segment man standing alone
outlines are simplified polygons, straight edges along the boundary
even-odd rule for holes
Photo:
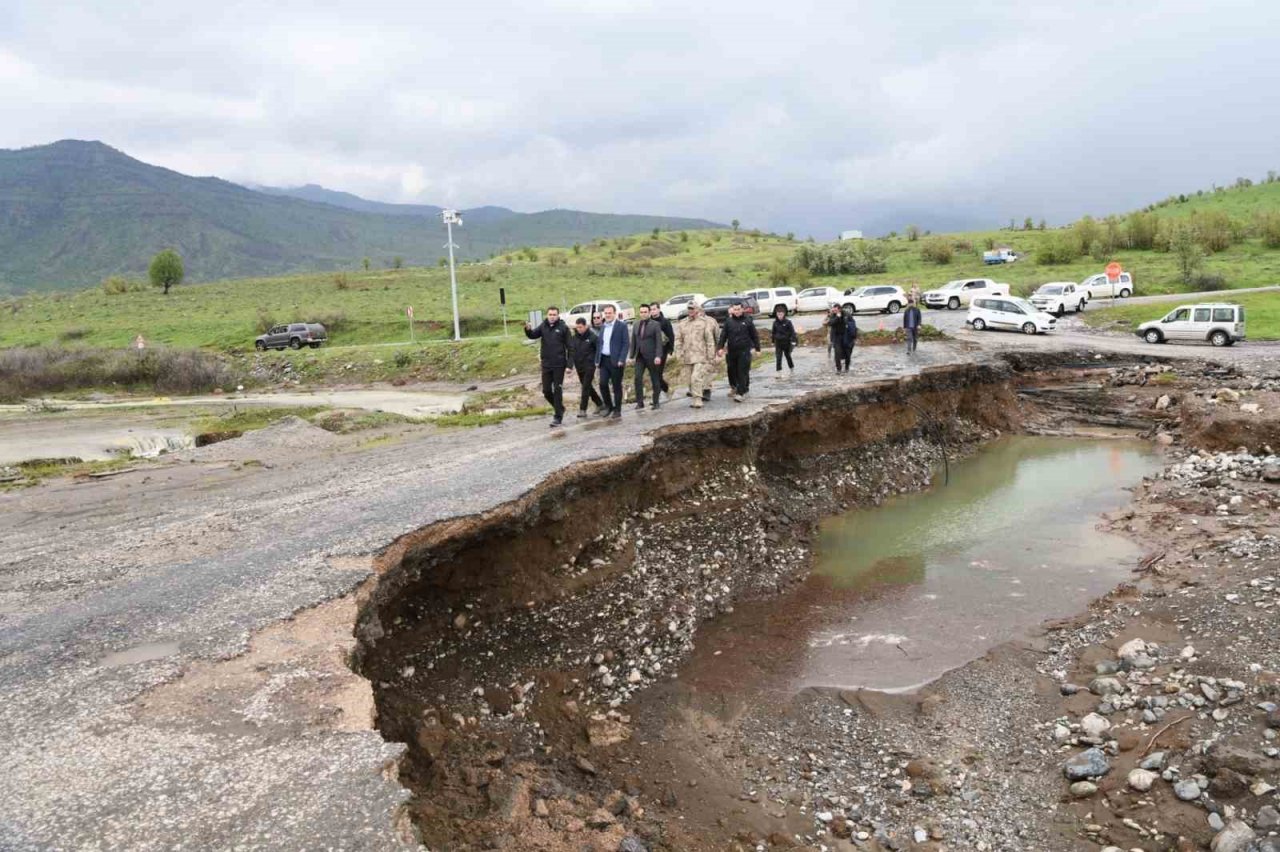
[[[720,355],[727,355],[727,369],[729,382],[731,387],[730,398],[740,403],[749,391],[752,350],[761,351],[758,333],[750,317],[744,316],[742,302],[736,302],[729,307],[729,314],[721,331],[718,342]]]
[[[553,429],[562,425],[564,410],[562,397],[564,373],[569,362],[569,330],[559,316],[558,307],[552,306],[547,308],[545,320],[535,330],[527,322],[524,327],[526,338],[541,340],[540,357],[543,396],[553,408],[553,419],[550,425]]]
[[[612,305],[606,305],[603,312],[603,320],[599,333],[599,344],[594,358],[600,373],[600,389],[604,404],[613,419],[620,419],[623,400],[622,384],[629,343],[629,332],[626,322],[616,318],[616,308]]]
[[[908,306],[903,315],[903,326],[906,332],[907,344],[907,354],[912,354],[916,351],[919,329],[922,322],[921,312],[916,303],[915,299],[909,299]]]
[[[574,332],[570,339],[572,361],[581,386],[580,403],[578,418],[586,418],[589,400],[595,403],[598,415],[606,413],[603,401],[594,386],[596,352],[599,344],[598,335],[588,327],[586,319],[580,316],[576,321]]]
[[[640,315],[630,347],[630,354],[635,366],[634,381],[635,385],[636,407],[639,411],[645,408],[644,379],[647,372],[651,382],[653,398],[651,407],[656,410],[660,407],[661,381],[661,366],[665,361],[665,340],[660,323],[651,317],[649,306],[642,304],[639,308]]]
[[[690,407],[701,408],[710,395],[710,383],[715,369],[718,326],[713,319],[702,316],[700,305],[690,303],[686,317],[676,326],[675,339],[675,351],[683,366],[684,375],[689,387],[689,395],[694,399]]]

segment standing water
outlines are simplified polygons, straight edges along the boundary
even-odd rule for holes
[[[1013,437],[1000,440],[952,467],[950,483],[830,519],[821,527],[814,573],[795,591],[773,600],[747,604],[710,631],[699,647],[721,652],[712,659],[699,652],[690,675],[712,683],[753,680],[757,688],[788,691],[810,686],[904,690],[915,688],[1052,618],[1072,614],[1125,578],[1141,554],[1129,540],[1096,530],[1101,515],[1128,503],[1128,489],[1161,466],[1158,455],[1139,441]]]

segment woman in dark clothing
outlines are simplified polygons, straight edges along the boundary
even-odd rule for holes
[[[791,353],[798,342],[798,335],[792,321],[786,317],[788,312],[786,304],[777,304],[774,310],[775,319],[771,329],[771,336],[775,350],[776,372],[781,373],[784,356],[787,363],[789,372],[793,374],[794,370],[794,364]]]

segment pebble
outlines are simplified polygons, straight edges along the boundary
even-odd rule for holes
[[[1095,794],[1098,790],[1097,785],[1089,781],[1077,781],[1070,785],[1069,790],[1072,796],[1076,798],[1086,798]]]
[[[1096,713],[1090,713],[1081,720],[1081,730],[1089,737],[1095,739],[1099,739],[1111,729],[1111,723],[1106,718]]]
[[[1136,768],[1131,771],[1127,778],[1128,785],[1133,789],[1140,792],[1146,792],[1150,790],[1158,776],[1155,772],[1146,769]]]
[[[1068,780],[1077,781],[1100,777],[1109,772],[1111,767],[1109,759],[1100,749],[1091,748],[1069,758],[1063,765],[1063,771]]]
[[[1201,792],[1200,786],[1193,781],[1188,779],[1184,779],[1174,784],[1174,794],[1182,801],[1194,801],[1200,798]]]

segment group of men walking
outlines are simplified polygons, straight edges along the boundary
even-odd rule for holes
[[[633,331],[610,304],[588,321],[579,316],[572,329],[560,318],[557,306],[548,307],[542,324],[524,327],[527,338],[540,340],[542,394],[553,409],[552,428],[562,426],[564,417],[563,384],[566,371],[572,366],[581,384],[578,418],[587,418],[589,405],[594,405],[597,416],[621,419],[625,367],[633,365],[635,409],[660,409],[662,393],[672,394],[664,372],[672,354],[679,359],[692,408],[701,408],[711,397],[711,386],[719,360],[725,359],[730,399],[740,403],[749,392],[752,356],[761,351],[760,337],[751,317],[744,314],[742,303],[732,304],[723,326],[703,312],[699,304],[689,303],[686,316],[673,326],[656,302],[641,305]],[[833,305],[825,321],[837,373],[848,372],[858,333],[855,317]],[[775,350],[775,369],[780,375],[784,359],[790,372],[795,370],[792,353],[800,338],[784,304],[776,306],[771,334]],[[903,315],[908,354],[914,353],[922,316],[913,297]],[[651,391],[646,402],[646,378]]]

